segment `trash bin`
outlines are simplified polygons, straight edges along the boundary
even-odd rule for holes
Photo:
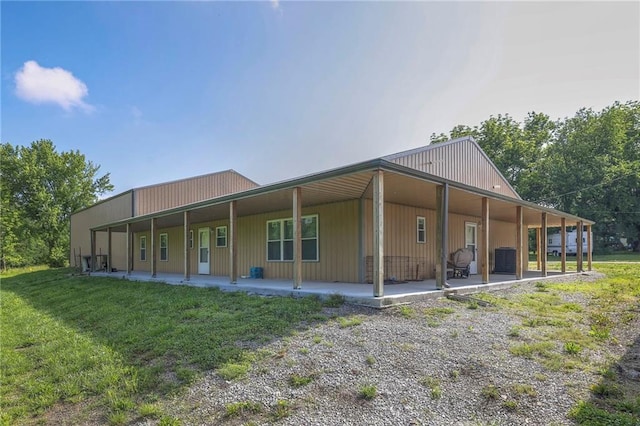
[[[263,277],[263,268],[261,267],[251,267],[250,270],[250,278],[255,279],[262,279]]]

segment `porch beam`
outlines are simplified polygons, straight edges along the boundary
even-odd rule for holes
[[[232,284],[236,284],[238,277],[237,243],[237,202],[234,200],[229,203],[229,236],[228,234],[229,242],[229,260],[230,282]]]
[[[560,234],[561,242],[561,270],[562,274],[566,274],[566,218],[561,218],[561,230]]]
[[[127,223],[126,226],[126,238],[127,264],[126,266],[127,274],[130,275],[133,269],[133,257],[134,259],[133,250],[133,234],[131,228],[131,224]]]
[[[592,229],[591,224],[587,225],[587,238],[586,236],[587,242],[587,267],[588,271],[592,271]]]
[[[523,279],[523,210],[522,206],[517,206],[516,209],[516,269],[515,273],[517,281]]]
[[[489,201],[487,197],[482,197],[482,213],[480,235],[480,241],[482,252],[481,260],[482,278],[482,283],[484,284],[489,283],[489,271],[490,267],[489,258]]]
[[[540,256],[541,248],[541,230],[540,228],[536,228],[536,250],[537,270],[540,271],[541,269],[541,254]]]
[[[437,257],[436,266],[436,289],[442,289],[449,286],[447,282],[447,267],[448,245],[448,209],[449,187],[447,183],[436,188],[436,253]]]
[[[183,257],[184,263],[183,265],[184,277],[185,282],[190,280],[190,224],[190,211],[184,211],[183,214],[183,224],[184,246],[184,255]]]
[[[541,267],[542,265],[541,274],[542,278],[547,276],[547,223],[548,223],[547,216],[547,212],[541,214],[541,230],[539,242],[540,249],[539,258],[541,258]]]
[[[107,231],[107,252],[106,271],[107,273],[111,273],[112,267],[111,269],[112,259],[112,228],[108,226]]]
[[[583,235],[583,224],[582,220],[577,222],[576,237],[576,259],[577,263],[576,267],[578,273],[583,272],[583,247],[582,243]]]
[[[378,170],[374,173],[373,180],[373,271],[373,297],[382,297],[384,294],[384,174],[382,170]]]
[[[150,238],[151,260],[151,274],[152,278],[155,278],[157,272],[156,257],[155,236],[157,224],[157,219],[152,217],[151,222]]]
[[[295,187],[293,191],[293,256],[294,260],[293,265],[293,289],[300,289],[302,284],[302,232],[301,227],[302,193],[301,187]]]

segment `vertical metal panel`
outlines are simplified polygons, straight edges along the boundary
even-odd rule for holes
[[[256,184],[243,176],[233,171],[226,171],[161,184],[135,189],[135,216],[142,215],[179,206],[254,188]]]
[[[451,180],[498,193],[504,195],[519,198],[517,194],[512,190],[500,173],[496,170],[477,146],[469,141],[461,141],[456,143],[431,146],[422,151],[414,152],[390,160],[395,163],[422,171]],[[494,187],[499,184],[499,188]]]

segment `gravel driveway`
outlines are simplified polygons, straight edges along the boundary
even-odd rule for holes
[[[379,310],[345,305],[339,308],[325,308],[326,313],[334,318],[324,323],[302,328],[293,335],[257,349],[259,355],[246,378],[227,382],[214,373],[210,373],[165,407],[167,412],[189,424],[373,425],[555,425],[574,424],[566,415],[578,400],[589,398],[588,388],[601,377],[592,371],[549,371],[536,361],[512,355],[508,348],[516,342],[528,341],[526,327],[514,336],[513,328],[522,325],[523,318],[503,309],[488,307],[469,308],[469,304],[443,299],[415,303],[407,307]],[[529,282],[497,293],[508,298],[536,290],[535,285]],[[587,304],[583,295],[562,295],[575,303]],[[597,361],[606,355],[592,350],[588,355]],[[239,410],[231,414],[226,411],[234,402]],[[362,396],[367,390],[376,394],[369,399]],[[625,348],[621,344],[617,355],[623,354]]]

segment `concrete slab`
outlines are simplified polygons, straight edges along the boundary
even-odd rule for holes
[[[415,301],[444,297],[444,290],[437,289],[435,279],[402,283],[385,284],[383,297],[373,297],[373,288],[372,284],[334,282],[304,281],[301,289],[293,289],[292,280],[276,279],[261,279],[239,278],[237,284],[231,284],[227,276],[194,275],[186,282],[182,274],[160,273],[154,278],[147,272],[134,271],[128,275],[124,272],[93,272],[91,276],[111,277],[143,282],[155,282],[173,285],[184,285],[196,287],[216,287],[223,291],[238,291],[266,296],[297,297],[315,296],[325,299],[335,294],[342,295],[347,303],[379,308],[411,303]],[[479,292],[499,290],[523,283],[556,278],[563,275],[558,272],[549,272],[547,277],[541,277],[539,271],[528,271],[522,280],[516,280],[514,275],[505,275],[491,274],[489,284],[482,284],[480,275],[473,275],[465,279],[449,279],[450,290],[454,290],[459,294],[470,294]],[[568,273],[563,276],[578,275],[575,273]]]

